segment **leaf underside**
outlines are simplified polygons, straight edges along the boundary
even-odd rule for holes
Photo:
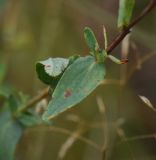
[[[64,73],[57,85],[54,91],[52,96],[52,100],[50,101],[48,106],[47,109],[43,115],[43,119],[47,121],[48,120],[62,112],[69,108],[70,108],[75,105],[81,101],[86,97],[103,81],[105,74],[105,68],[103,64],[95,62],[95,58],[92,56],[85,56],[87,57],[82,57],[78,59],[71,65],[70,65]]]
[[[53,87],[55,87],[61,76],[64,70],[65,70],[69,63],[69,60],[64,58],[49,58],[49,59],[42,61],[36,63],[36,71],[39,79],[44,83]]]

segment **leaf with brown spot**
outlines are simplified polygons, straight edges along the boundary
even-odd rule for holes
[[[85,57],[81,57],[79,58],[72,64],[66,69],[63,75],[57,85],[54,91],[52,96],[52,100],[50,101],[46,111],[45,112],[43,116],[43,120],[48,120],[66,110],[72,107],[81,101],[89,95],[96,87],[100,85],[100,83],[104,80],[105,72],[105,67],[103,63],[98,63],[96,62],[94,57],[92,56],[87,56]]]

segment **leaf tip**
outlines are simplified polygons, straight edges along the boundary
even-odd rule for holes
[[[56,116],[57,114],[58,113],[53,113],[49,112],[49,109],[45,110],[45,111],[42,116],[42,120],[47,123],[50,123],[50,120]]]
[[[42,120],[46,122],[50,122],[48,121],[50,120],[48,114],[47,116],[47,112],[45,112],[42,116]]]
[[[90,27],[86,27],[85,26],[84,31],[88,30],[92,30],[91,29]]]

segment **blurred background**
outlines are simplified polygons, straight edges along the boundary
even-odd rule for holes
[[[156,160],[156,124],[156,113],[143,102],[139,97],[139,95],[147,97],[155,107],[156,105],[156,44],[156,8],[150,13],[143,20],[132,29],[132,34],[127,39],[111,53],[119,58],[123,56],[123,49],[125,44],[129,44],[129,51],[126,53],[130,62],[126,65],[120,66],[113,63],[108,60],[105,65],[107,69],[106,82],[98,88],[82,102],[72,109],[70,109],[53,120],[51,128],[43,126],[27,129],[21,139],[16,151],[16,160],[62,160],[103,160]],[[109,42],[116,36],[119,31],[117,28],[117,19],[119,2],[116,0],[57,0],[0,0],[0,63],[5,65],[6,74],[4,83],[23,93],[32,96],[37,94],[46,87],[38,79],[35,70],[35,62],[46,59],[49,57],[68,57],[75,54],[79,54],[83,57],[89,53],[83,37],[83,30],[85,26],[92,27],[102,48],[104,44],[103,40],[102,27],[104,24],[107,30]],[[134,11],[133,18],[135,18],[147,4],[148,0],[137,1]]]

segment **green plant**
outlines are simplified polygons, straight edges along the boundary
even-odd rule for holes
[[[1,128],[0,135],[0,159],[7,160],[11,160],[13,159],[16,146],[23,132],[26,128],[43,124],[46,125],[51,125],[49,120],[60,113],[82,101],[86,97],[98,86],[103,82],[106,73],[106,69],[104,64],[106,59],[109,59],[113,61],[118,64],[123,64],[127,62],[128,59],[120,60],[109,54],[124,38],[130,31],[133,26],[137,23],[156,5],[156,1],[151,0],[149,4],[138,17],[131,22],[131,18],[135,2],[134,0],[130,1],[126,0],[120,0],[119,14],[118,21],[118,26],[120,31],[116,38],[112,42],[108,47],[107,44],[107,37],[105,28],[103,28],[104,40],[104,49],[101,49],[92,30],[87,27],[84,30],[84,36],[87,44],[89,48],[90,55],[83,57],[76,55],[72,56],[68,58],[50,58],[44,61],[40,61],[36,63],[36,69],[38,76],[41,81],[49,86],[47,90],[47,88],[40,94],[33,98],[29,98],[28,96],[16,92],[12,90],[4,85],[0,90],[1,99],[3,106],[0,113],[0,124]],[[42,112],[41,113],[37,111],[35,104],[49,95],[52,96],[50,101],[46,110],[43,114],[43,121],[41,117]],[[5,71],[5,67],[2,65],[0,72],[0,84],[3,79]],[[35,105],[35,109],[33,108]]]

